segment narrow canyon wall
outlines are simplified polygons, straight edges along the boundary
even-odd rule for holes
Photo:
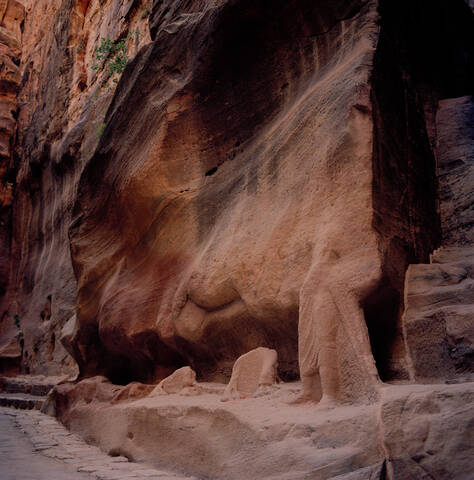
[[[65,376],[73,381],[57,386],[46,404],[64,423],[107,451],[209,478],[287,478],[289,470],[297,478],[352,480],[359,478],[467,478],[472,456],[468,429],[472,425],[473,367],[473,153],[474,17],[471,2],[455,0],[81,0],[0,0],[0,373]],[[276,350],[280,383],[255,398],[221,403],[219,395],[238,357],[259,346]],[[158,382],[183,365],[192,379],[192,391],[201,395],[147,395]],[[298,402],[321,400],[319,404],[288,405],[302,388]]]
[[[5,2],[5,31],[15,32],[5,49],[13,80],[1,83],[9,103],[2,152],[2,220],[0,348],[15,354],[22,372],[74,375],[77,365],[83,377],[102,373],[117,383],[159,380],[180,366],[190,364],[202,379],[225,380],[237,356],[262,345],[279,351],[279,375],[286,380],[315,375],[320,357],[338,365],[337,383],[344,395],[373,392],[373,383],[409,378],[403,324],[405,270],[410,263],[428,262],[429,254],[441,244],[438,185],[435,172],[436,114],[440,99],[472,94],[472,11],[460,0],[446,8],[444,2],[396,2],[352,0],[251,2],[247,0],[201,2],[41,0],[37,2]],[[110,48],[125,47],[127,68],[112,71]]]
[[[100,136],[101,125],[115,86],[106,66],[95,71],[92,67],[97,64],[96,53],[102,38],[116,40],[127,36],[128,55],[132,56],[149,38],[145,2],[24,1],[26,15],[20,29],[21,18],[18,22],[17,55],[17,87],[13,100],[18,103],[17,136],[11,143],[14,147],[10,189],[14,190],[12,222],[5,234],[2,248],[8,249],[9,266],[3,269],[2,280],[7,286],[2,301],[2,346],[14,345],[18,336],[23,339],[21,349],[21,370],[25,373],[48,374],[74,374],[75,363],[60,342],[62,328],[75,313],[76,295],[76,282],[71,263],[68,230],[81,172],[92,154]]]
[[[0,81],[0,298],[5,298],[9,283],[9,274],[11,262],[12,216],[12,209],[16,171],[16,161],[14,153],[14,147],[16,138],[18,110],[17,96],[21,86],[20,60],[21,56],[21,41],[24,16],[24,9],[22,4],[16,1],[3,0],[0,4],[0,58],[1,62]],[[2,358],[3,370],[17,370],[21,361],[21,348],[17,330],[12,322],[8,322],[8,313],[3,311],[0,315],[0,354]]]

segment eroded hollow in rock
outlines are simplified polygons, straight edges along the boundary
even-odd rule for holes
[[[126,385],[132,382],[137,381],[144,383],[151,383],[160,378],[164,378],[171,374],[174,370],[188,364],[184,358],[164,344],[154,332],[145,331],[133,337],[133,344],[127,345],[123,344],[123,355],[117,354],[110,357],[106,356],[106,364],[105,375],[110,379],[112,383],[119,385]],[[125,355],[128,351],[133,351],[133,356]]]
[[[382,381],[389,381],[401,375],[399,371],[394,370],[392,366],[397,359],[403,358],[404,354],[402,335],[399,323],[400,303],[400,293],[390,283],[388,279],[385,279],[378,288],[367,297],[362,304],[369,334],[373,355],[375,360],[379,375]]]

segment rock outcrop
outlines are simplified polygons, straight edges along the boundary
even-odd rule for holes
[[[440,381],[461,379],[474,380],[474,248],[444,247],[433,255],[431,264],[411,265],[407,272],[407,279],[404,320],[408,350],[410,357],[411,375],[416,381],[436,383]]]
[[[431,251],[440,244],[434,153],[437,99],[468,92],[470,11],[464,3],[456,1],[448,15],[460,27],[452,33],[440,2],[433,3],[425,29],[419,31],[420,6],[402,2],[396,9],[388,2],[350,0],[317,5],[301,0],[288,4],[249,4],[242,2],[183,3],[179,2],[108,2],[103,12],[98,2],[27,2],[23,28],[19,124],[17,169],[8,290],[2,303],[4,322],[13,334],[16,314],[25,337],[23,370],[74,371],[73,363],[58,340],[67,321],[77,313],[77,324],[67,339],[67,351],[76,359],[82,376],[105,374],[115,382],[158,381],[188,363],[202,379],[227,379],[236,357],[260,345],[278,350],[280,378],[291,379],[302,373],[307,385],[321,382],[330,397],[374,398],[379,380],[408,378],[402,324],[404,273],[408,263],[427,261]],[[441,58],[457,72],[452,79],[432,67],[438,32],[444,29],[448,38]],[[111,68],[111,50],[121,44],[131,60],[120,78]],[[52,19],[53,30],[41,23],[45,13]],[[430,48],[419,40],[426,37],[435,44]]]
[[[474,367],[474,169],[474,101],[472,96],[441,100],[437,116],[437,171],[439,179],[439,196],[442,232],[442,247],[434,252],[429,265],[410,265],[406,275],[404,328],[408,349],[411,377],[417,381],[437,383],[441,380],[451,381],[473,379]]]
[[[24,9],[18,2],[8,0],[0,5],[8,5],[6,19],[15,41],[15,54],[9,53],[16,62],[4,63],[15,68],[17,85],[10,96],[17,121],[17,138],[12,142],[15,156],[4,184],[5,192],[15,189],[12,203],[13,221],[1,221],[2,258],[8,258],[8,268],[0,267],[0,281],[6,291],[0,298],[2,341],[18,334],[17,322],[24,336],[23,354],[19,366],[22,372],[54,374],[64,373],[77,374],[77,365],[59,341],[63,327],[76,311],[76,278],[72,267],[68,231],[80,177],[86,163],[90,160],[98,141],[105,113],[112,98],[118,74],[110,76],[108,65],[100,64],[97,70],[91,68],[98,63],[96,56],[102,39],[118,40],[127,37],[127,54],[132,57],[139,48],[149,40],[148,17],[144,15],[145,2],[113,0],[106,3],[97,1],[25,0],[26,18],[16,15],[13,23],[12,7]]]

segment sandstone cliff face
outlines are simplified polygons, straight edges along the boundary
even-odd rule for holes
[[[369,69],[360,66],[371,61],[376,37],[375,4],[347,3],[336,12],[330,8],[314,11],[309,4],[252,5],[245,2],[196,4],[189,10],[173,1],[174,11],[157,2],[151,17],[154,41],[138,55],[123,77],[108,115],[103,140],[82,178],[71,237],[73,259],[78,280],[78,330],[76,345],[89,349],[77,359],[88,373],[98,373],[93,360],[101,359],[101,372],[114,377],[117,366],[123,381],[140,375],[142,380],[157,378],[156,364],[170,367],[187,362],[203,377],[214,378],[221,372],[229,374],[233,360],[247,351],[261,345],[278,349],[283,376],[297,376],[297,325],[303,285],[310,282],[313,288],[328,263],[340,258],[340,269],[356,291],[370,288],[363,283],[376,283],[380,262],[371,223],[371,157]],[[348,149],[354,150],[351,165],[343,169]],[[374,272],[357,285],[361,270]],[[93,186],[99,177],[104,184],[100,191]],[[356,246],[349,240],[355,236],[360,240]],[[347,17],[342,31],[340,19]],[[273,24],[262,22],[271,16]],[[134,104],[133,112],[123,108]],[[315,274],[308,275],[314,263]],[[125,135],[130,141],[118,142]],[[332,74],[339,67],[341,75]]]
[[[16,134],[18,109],[17,98],[21,82],[20,62],[21,52],[21,31],[24,18],[24,9],[22,4],[16,1],[0,1],[0,55],[2,67],[0,73],[0,298],[5,296],[8,284],[11,249],[12,215],[13,191],[15,180],[15,176],[13,148]],[[13,335],[8,335],[7,316],[3,311],[0,318],[0,334],[4,340],[0,347],[0,355],[4,357],[5,369],[17,368],[21,354],[20,346],[15,337],[16,331]]]
[[[19,103],[14,222],[4,235],[11,235],[8,289],[3,301],[6,345],[20,328],[25,338],[23,368],[32,371],[72,369],[72,363],[59,343],[63,325],[77,313],[76,325],[71,324],[66,344],[84,375],[104,373],[118,382],[159,379],[180,365],[191,364],[201,378],[228,378],[234,359],[259,345],[278,349],[282,378],[297,378],[298,321],[304,334],[300,336],[300,364],[310,372],[318,346],[318,304],[333,305],[324,313],[337,323],[338,360],[347,366],[357,357],[371,371],[370,350],[350,341],[355,328],[359,344],[370,342],[381,379],[408,378],[401,318],[403,307],[404,273],[408,263],[424,261],[441,240],[435,171],[436,113],[438,99],[470,93],[469,7],[458,1],[447,13],[441,2],[433,5],[363,1],[266,3],[228,2],[27,2],[21,46],[22,87],[18,97]],[[95,59],[102,39],[125,40],[130,61],[116,89],[106,64]],[[444,19],[445,14],[461,26],[455,32]],[[437,58],[454,74],[436,66]],[[429,20],[422,28],[418,22],[427,15]]]
[[[381,382],[464,382],[472,374],[472,211],[473,17],[469,2],[416,0],[273,0],[152,1],[148,0],[0,0],[0,239],[0,368],[12,372],[90,376],[103,375],[114,383],[157,382],[180,367],[191,365],[200,380],[228,380],[235,359],[254,348],[269,347],[278,353],[278,376],[286,381],[301,377],[306,398],[322,390],[323,400],[372,403],[359,411],[357,424],[368,436],[351,443],[336,433],[347,429],[352,415],[348,409],[325,437],[323,415],[312,424],[310,409],[300,420],[285,406],[291,427],[273,426],[268,435],[241,425],[258,420],[235,416],[232,405],[212,424],[215,407],[191,402],[182,406],[183,417],[206,418],[190,439],[189,449],[200,448],[201,431],[229,423],[223,450],[242,447],[241,438],[253,437],[264,458],[271,443],[289,435],[295,456],[305,464],[301,478],[329,478],[359,469],[358,475],[386,475],[390,478],[420,478],[424,468],[435,478],[450,478],[467,470],[462,435],[445,428],[450,413],[456,412],[455,428],[472,420],[463,410],[472,397],[471,387],[386,387]],[[151,459],[147,428],[132,442],[126,429],[145,411],[105,405],[151,390],[137,383],[123,389],[90,379],[59,392],[60,417],[107,448],[126,448],[138,459]],[[175,411],[164,405],[157,426],[169,433],[165,440],[178,447],[184,439],[167,419]],[[192,456],[182,465],[202,475],[216,476],[222,462],[198,461]],[[280,462],[246,464],[250,478],[262,467],[270,478],[285,472],[288,456]],[[109,415],[124,418],[120,433],[94,429],[98,418],[105,422]],[[237,458],[222,478],[237,478],[244,460]],[[440,441],[444,428],[454,441],[450,446]],[[416,413],[427,405],[430,417],[418,418]],[[208,449],[221,451],[216,435]],[[232,425],[244,433],[236,442]],[[444,470],[440,458],[453,459]],[[173,465],[175,452],[163,459]],[[120,444],[109,444],[114,433]],[[404,437],[413,448],[403,449]],[[338,452],[327,453],[337,443]]]
[[[24,339],[22,366],[24,372],[54,374],[74,371],[75,364],[59,342],[62,326],[75,314],[76,282],[71,263],[68,233],[72,207],[75,201],[79,178],[97,143],[103,117],[112,96],[114,84],[111,77],[106,84],[107,67],[96,71],[91,68],[96,63],[95,54],[102,38],[110,38],[114,41],[132,31],[127,47],[131,56],[149,37],[142,2],[122,2],[43,1],[39,2],[25,2],[26,16],[23,26],[21,66],[22,86],[17,98],[19,104],[16,170],[15,199],[13,209],[14,222],[3,245],[11,247],[8,290],[2,302],[2,312],[5,331],[2,341],[7,343],[20,331]]]

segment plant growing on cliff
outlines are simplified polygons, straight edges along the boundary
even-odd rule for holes
[[[97,136],[99,140],[102,136],[106,127],[106,123],[104,122],[102,122],[97,128]]]
[[[129,59],[127,55],[127,43],[129,36],[115,43],[109,38],[102,38],[99,46],[96,52],[96,58],[99,62],[103,62],[103,67],[108,67],[108,71],[110,75],[118,74],[122,74]],[[92,66],[92,70],[99,70],[102,66],[98,63]]]

